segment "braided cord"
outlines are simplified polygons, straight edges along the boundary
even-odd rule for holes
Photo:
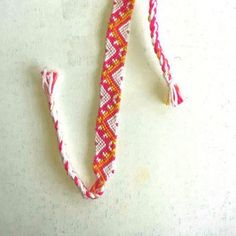
[[[173,79],[171,74],[170,67],[168,60],[165,56],[161,45],[159,39],[159,34],[158,30],[159,28],[157,20],[157,0],[150,0],[149,5],[149,19],[151,35],[152,43],[156,54],[162,69],[163,75],[164,78],[169,87],[169,103],[170,103],[174,106],[176,106],[182,103],[183,99],[181,95],[180,90],[177,84]]]

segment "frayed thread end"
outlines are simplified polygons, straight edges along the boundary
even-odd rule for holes
[[[174,107],[176,107],[181,104],[182,104],[184,100],[182,95],[181,94],[179,87],[176,83],[171,82],[169,85],[169,99],[168,104],[170,104]]]
[[[55,71],[50,71],[46,69],[45,69],[41,72],[42,80],[42,86],[45,91],[47,94],[47,95],[51,96],[53,94],[54,90],[55,84],[58,78],[58,73]]]

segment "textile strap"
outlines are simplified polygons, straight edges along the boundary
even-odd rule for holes
[[[95,199],[99,197],[103,194],[105,185],[107,181],[115,171],[115,155],[117,134],[118,122],[118,115],[120,107],[121,95],[121,88],[123,80],[123,72],[125,60],[127,52],[127,48],[130,23],[134,7],[135,0],[113,0],[113,8],[108,27],[106,36],[105,57],[100,84],[100,102],[96,124],[95,151],[96,151],[93,164],[93,169],[96,177],[96,181],[91,188],[87,188],[74,169],[71,164],[69,156],[67,152],[63,134],[62,126],[59,119],[59,114],[56,101],[58,75],[56,71],[51,71],[46,69],[42,71],[42,83],[48,99],[49,108],[54,124],[58,140],[58,144],[65,170],[80,190],[85,198]],[[150,0],[149,20],[150,22],[151,36],[155,52],[160,62],[165,80],[169,86],[170,92],[170,101],[175,106],[181,103],[183,100],[180,94],[177,84],[173,82],[170,72],[169,64],[163,53],[163,51],[160,45],[158,35],[158,27],[156,17],[157,1]]]

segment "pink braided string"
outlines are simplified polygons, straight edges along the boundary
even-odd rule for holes
[[[81,191],[84,197],[93,199],[97,198],[102,194],[100,193],[96,193],[89,191],[74,169],[73,168],[70,161],[69,156],[67,153],[66,146],[63,135],[63,132],[61,128],[61,124],[59,119],[59,115],[56,100],[56,92],[57,88],[56,83],[57,85],[58,76],[57,72],[53,71],[48,71],[45,69],[42,73],[42,85],[45,92],[47,96],[49,107],[50,113],[53,120],[55,130],[56,130],[58,142],[58,147],[61,154],[62,159],[64,166],[65,169],[69,177],[70,176],[71,177],[75,184]]]
[[[173,106],[177,106],[183,102],[182,94],[181,96],[180,90],[177,84],[173,79],[170,70],[170,66],[168,61],[164,54],[163,50],[160,43],[159,38],[158,28],[159,28],[157,20],[157,0],[150,0],[149,7],[149,19],[151,35],[152,43],[154,47],[154,50],[159,60],[163,74],[163,76],[166,82],[169,87],[169,104],[170,102]]]

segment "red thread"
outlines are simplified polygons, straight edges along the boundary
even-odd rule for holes
[[[51,90],[51,93],[53,93],[55,83],[56,83],[58,76],[57,72],[53,72],[53,78]]]
[[[65,170],[68,172],[69,166],[69,164],[67,160],[64,165]]]
[[[57,132],[58,128],[58,120],[56,120],[54,124],[54,126]]]
[[[79,183],[77,175],[76,177],[75,175],[74,180],[75,184],[78,186]]]
[[[59,150],[62,151],[62,145],[63,143],[62,139],[59,143]]]

